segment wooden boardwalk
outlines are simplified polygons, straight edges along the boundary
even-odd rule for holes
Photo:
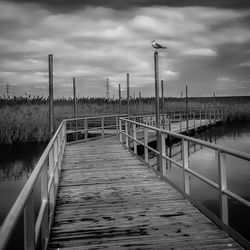
[[[167,130],[171,129],[169,130],[172,132],[179,133],[192,132],[203,128],[212,126],[217,124],[222,121],[219,119],[215,120],[217,121],[206,119],[199,120],[197,119],[195,120],[189,120],[188,123],[188,130],[187,128],[187,124],[186,120],[173,122],[170,125],[166,124],[164,129]],[[101,135],[102,133],[105,135],[114,135],[118,132],[117,131],[116,129],[95,129],[93,130],[88,130],[88,134],[91,135]],[[151,139],[150,137],[150,141],[156,140],[155,136],[153,135]],[[148,125],[155,127],[155,123],[151,123]],[[138,134],[140,134],[140,129],[138,129]],[[163,129],[163,125],[161,125],[160,128]]]
[[[242,249],[237,243],[230,238],[195,208],[170,186],[157,177],[153,171],[121,146],[116,136],[66,146],[59,187],[54,221],[51,231],[48,249],[179,249]]]

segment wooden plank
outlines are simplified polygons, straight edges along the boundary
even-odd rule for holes
[[[160,179],[151,169],[143,165],[137,158],[133,156],[120,145],[118,137],[111,137],[72,145],[66,147],[58,192],[54,222],[52,227],[48,249],[169,249],[242,249],[239,245],[216,226],[171,187]]]

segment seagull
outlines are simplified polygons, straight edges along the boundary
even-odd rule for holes
[[[152,43],[152,47],[156,49],[167,49],[167,47],[165,47],[155,42],[155,40],[152,40],[151,43]]]

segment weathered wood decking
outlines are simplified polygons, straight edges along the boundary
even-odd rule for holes
[[[119,144],[117,137],[110,137],[72,145],[66,147],[59,186],[55,216],[49,243],[49,249],[166,249],[242,249],[239,245],[216,226],[171,187],[155,175],[155,173]]]

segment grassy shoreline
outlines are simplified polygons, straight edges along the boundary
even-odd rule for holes
[[[26,98],[14,98],[12,99],[0,99],[0,144],[7,144],[33,142],[44,142],[49,140],[48,119],[49,110],[48,105],[48,100],[41,98],[34,98],[30,99]],[[240,97],[235,97],[218,97],[214,98],[208,97],[192,97],[188,99],[188,105],[190,109],[203,109],[215,107],[224,109],[224,113],[225,121],[244,120],[250,120],[250,97],[246,96]],[[118,114],[119,112],[119,104],[118,100],[107,100],[103,98],[81,98],[77,100],[78,113],[78,117],[93,116],[93,115]],[[73,117],[73,99],[57,99],[54,106],[55,120],[56,128],[63,119]],[[185,98],[166,98],[165,103],[165,110],[172,109],[185,109]],[[142,98],[142,114],[154,113],[154,98]],[[131,115],[139,114],[139,99],[130,99],[130,105]],[[126,100],[122,100],[122,113],[126,113],[127,108],[126,104]]]

